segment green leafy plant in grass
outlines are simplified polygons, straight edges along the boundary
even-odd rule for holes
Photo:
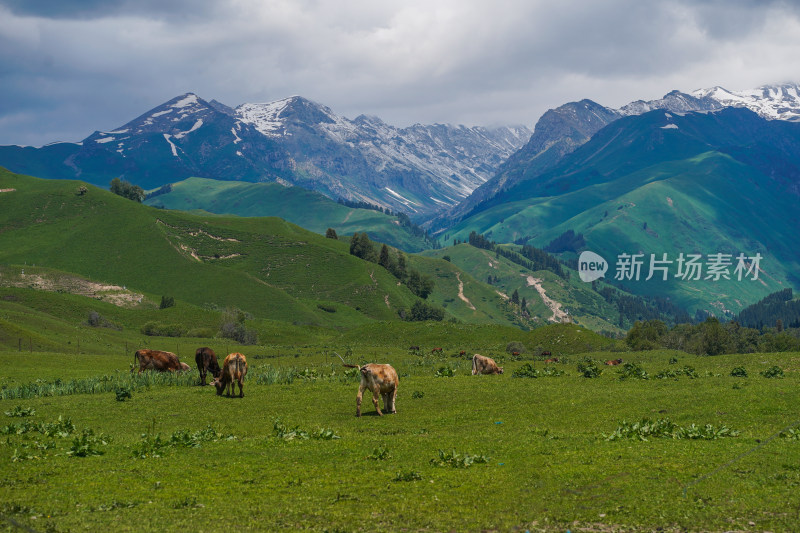
[[[761,375],[766,378],[784,378],[784,372],[779,366],[775,365],[765,370],[760,372]]]
[[[115,395],[116,401],[120,401],[120,402],[132,399],[132,393],[129,388],[124,386],[120,386],[115,389]]]
[[[23,408],[21,405],[16,405],[13,409],[9,411],[5,411],[6,416],[13,417],[27,417],[35,415],[36,412],[34,408],[28,407]]]
[[[638,363],[631,362],[625,363],[621,369],[617,371],[620,380],[634,379],[646,380],[650,378],[648,374]]]
[[[377,448],[373,449],[370,455],[366,456],[367,459],[376,460],[385,460],[391,458],[391,454],[386,446],[382,445]]]
[[[675,357],[671,357],[669,360],[669,364],[676,364],[678,363],[678,359]]]
[[[735,437],[739,435],[738,431],[732,430],[726,426],[716,427],[710,424],[703,426],[697,426],[693,424],[687,427],[678,426],[668,418],[660,418],[655,420],[644,418],[638,422],[622,421],[616,430],[609,435],[603,434],[603,438],[608,441],[627,439],[632,440],[647,441],[651,438],[684,439],[694,439],[713,440],[726,437]]]
[[[512,378],[536,378],[540,377],[540,372],[536,369],[535,369],[531,363],[527,363],[516,369],[512,374]]]
[[[586,378],[595,378],[599,377],[602,373],[602,369],[598,366],[596,361],[592,359],[587,357],[583,362],[578,363],[577,368],[579,374]]]
[[[558,377],[564,375],[565,371],[560,369],[553,366],[546,366],[541,372],[541,376],[552,377]]]
[[[275,437],[286,441],[295,440],[306,440],[310,438],[308,433],[297,426],[291,429],[287,426],[278,418],[273,421],[273,431]]]
[[[213,442],[221,440],[235,440],[235,436],[231,434],[224,434],[219,432],[210,425],[203,429],[193,432],[186,430],[176,430],[171,436],[168,444],[173,446],[194,447],[200,447],[203,442]]]
[[[789,440],[793,440],[797,441],[800,440],[800,430],[795,428],[791,428],[785,431],[782,431],[779,433],[779,437]]]
[[[443,366],[438,369],[437,369],[435,373],[435,377],[453,377],[455,374],[454,370],[451,367]]]
[[[310,434],[311,439],[326,440],[333,440],[341,438],[335,431],[329,428],[319,428]]]
[[[95,435],[93,430],[89,429],[84,429],[80,436],[74,438],[70,449],[66,452],[68,456],[79,457],[86,457],[100,455],[106,453],[98,447],[105,446],[110,442],[110,438],[104,434]]]
[[[169,447],[169,442],[161,438],[161,434],[153,434],[148,432],[148,433],[141,434],[141,442],[134,446],[132,452],[133,456],[137,458],[157,458],[162,457],[164,450]]]
[[[419,399],[424,397],[424,392],[416,390],[411,394],[412,399]]]
[[[408,482],[422,480],[422,477],[420,473],[415,471],[402,472],[398,471],[393,481],[396,482]]]
[[[734,377],[748,377],[748,374],[746,369],[742,366],[737,366],[731,370],[730,375]]]
[[[484,464],[489,462],[489,458],[483,455],[462,454],[455,451],[454,449],[448,452],[440,449],[438,452],[438,457],[430,460],[430,464],[437,466],[449,466],[453,468],[467,468],[474,464]]]
[[[681,376],[686,376],[691,379],[695,379],[699,377],[695,369],[689,365],[685,365],[681,368],[677,369],[670,369],[664,370],[653,376],[655,380],[656,379],[676,379]]]

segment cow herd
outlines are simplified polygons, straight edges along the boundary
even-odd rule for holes
[[[214,378],[211,384],[215,386],[218,396],[226,391],[227,396],[235,395],[235,384],[238,384],[239,392],[239,397],[243,397],[243,381],[248,369],[246,358],[242,353],[231,353],[225,359],[220,369],[216,354],[211,348],[201,347],[196,350],[195,360],[201,379],[201,385],[206,385],[207,374],[210,372]],[[136,351],[134,355],[135,366],[131,368],[131,373],[138,366],[138,375],[145,370],[152,370],[163,372],[188,371],[190,368],[188,364],[181,362],[174,353],[165,351],[142,349]]]
[[[216,354],[211,348],[201,347],[196,350],[195,360],[200,376],[200,385],[207,385],[207,376],[210,372],[214,380],[210,383],[215,387],[218,396],[225,392],[228,397],[235,395],[235,385],[238,385],[239,397],[243,397],[243,381],[248,369],[246,358],[243,354],[235,352],[228,355],[220,368]],[[372,401],[378,415],[382,416],[378,398],[382,398],[385,411],[393,414],[397,413],[395,403],[399,381],[396,370],[390,364],[366,364],[361,366],[344,363],[344,367],[359,368],[360,382],[356,403],[356,416],[360,418],[362,399],[365,390],[372,392]],[[190,366],[180,361],[174,353],[165,351],[141,349],[134,353],[135,366],[131,368],[131,373],[138,366],[138,374],[146,370],[165,372],[188,371]],[[487,374],[503,374],[503,368],[498,366],[493,359],[475,353],[472,359],[472,375]],[[443,348],[434,348],[432,352],[441,352]],[[610,362],[606,364],[620,364]]]

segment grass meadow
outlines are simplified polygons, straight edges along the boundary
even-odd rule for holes
[[[1,528],[10,531],[215,531],[225,528],[248,531],[303,530],[332,531],[792,531],[800,521],[800,430],[799,353],[733,355],[702,357],[667,351],[566,355],[554,366],[529,357],[514,361],[499,350],[484,350],[506,368],[504,375],[470,376],[470,360],[449,347],[439,356],[411,354],[403,347],[331,344],[242,347],[250,365],[243,399],[218,397],[212,387],[199,387],[196,369],[182,376],[128,374],[132,356],[0,351],[0,498]],[[392,363],[400,376],[396,415],[377,416],[366,395],[361,419],[354,417],[358,377],[340,365],[334,351],[351,361]],[[624,368],[599,365],[599,377],[583,377],[590,361],[621,357],[634,364]]]

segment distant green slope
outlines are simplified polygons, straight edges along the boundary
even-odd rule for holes
[[[409,307],[416,298],[387,271],[350,255],[347,243],[317,235],[277,218],[208,217],[147,207],[90,186],[84,195],[77,194],[81,182],[44,180],[17,175],[1,170],[0,189],[14,189],[0,194],[0,264],[45,266],[158,295],[168,295],[198,305],[236,306],[263,318],[299,323],[350,325],[374,319],[397,319],[397,307]],[[320,310],[318,303],[334,303],[335,313]]]
[[[306,326],[347,328],[375,321],[399,321],[402,313],[420,299],[385,268],[350,254],[349,239],[330,239],[274,217],[238,217],[152,208],[77,181],[42,180],[0,170],[0,287],[29,288],[79,294],[109,302],[121,297],[136,308],[153,309],[164,295],[195,307],[213,310],[236,307],[252,314],[254,318]],[[536,319],[538,308],[531,307],[532,318],[524,317],[491,287],[449,262],[411,254],[407,258],[409,267],[434,279],[435,286],[427,302],[446,308],[445,320],[456,319],[469,323],[498,324],[528,328],[546,322],[547,313]],[[101,290],[87,291],[90,284],[109,285]],[[207,317],[200,321],[207,328]]]
[[[616,325],[618,313],[615,307],[609,304],[587,284],[580,281],[574,271],[566,280],[547,270],[531,271],[489,251],[465,243],[443,249],[424,252],[428,257],[449,257],[454,269],[469,273],[469,280],[478,280],[483,287],[491,277],[490,294],[476,292],[476,296],[469,298],[479,307],[481,303],[495,298],[504,303],[499,307],[506,311],[506,317],[511,323],[529,326],[563,321],[564,319],[581,324],[592,330],[613,333],[623,333]],[[507,301],[516,289],[521,300],[525,298],[531,319],[522,318],[520,307]],[[544,291],[545,296],[560,307],[556,315],[543,299],[540,290]],[[465,284],[465,293],[469,294],[469,284]]]
[[[618,255],[643,253],[645,262],[639,281],[623,280],[625,287],[635,293],[667,297],[693,312],[698,309],[729,316],[770,293],[800,283],[800,255],[796,246],[800,215],[797,210],[796,178],[800,162],[800,129],[797,125],[773,124],[745,111],[709,116],[676,117],[662,112],[618,120],[561,162],[555,169],[528,179],[476,209],[471,216],[446,232],[449,238],[465,239],[474,230],[500,243],[522,239],[541,248],[569,229],[584,235],[587,249],[600,254],[611,265],[606,277],[614,277]],[[758,280],[676,280],[678,254],[701,254],[706,263],[710,254],[730,254],[733,259],[729,277],[734,278],[735,258],[740,252],[749,257],[762,254]],[[646,282],[651,253],[661,260],[663,252],[672,261],[669,279],[665,283],[656,277]]]
[[[232,214],[247,217],[276,216],[312,231],[324,234],[328,228],[334,228],[339,235],[351,235],[356,232],[367,232],[372,240],[382,242],[409,252],[416,252],[431,247],[424,237],[413,235],[409,228],[401,225],[397,218],[374,210],[347,207],[331,200],[322,194],[299,187],[286,187],[276,183],[257,183],[224,181],[201,178],[191,178],[174,184],[170,192],[155,196],[145,201],[147,205],[185,211],[202,210],[219,214]]]

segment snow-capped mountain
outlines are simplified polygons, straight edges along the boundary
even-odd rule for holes
[[[741,91],[731,91],[718,86],[708,89],[701,89],[691,92],[694,97],[714,100],[724,107],[745,107],[768,119],[772,119],[792,121],[800,121],[800,87],[795,82],[777,85],[766,85],[756,89]]]
[[[235,115],[242,122],[250,125],[266,136],[284,144],[300,146],[311,140],[338,147],[345,157],[340,163],[364,178],[358,181],[369,183],[371,193],[357,186],[353,197],[406,212],[413,216],[456,205],[493,174],[501,163],[527,141],[532,132],[523,126],[493,129],[435,124],[398,128],[387,124],[377,117],[362,115],[353,120],[336,115],[328,108],[295,95],[280,101],[263,104],[244,104],[236,108]],[[326,171],[330,152],[320,154],[307,153],[304,161],[298,161],[300,167],[311,172]]]
[[[493,129],[435,124],[396,128],[376,118],[362,115],[353,120],[336,115],[331,109],[298,96],[263,104],[243,104],[234,109],[215,101],[208,102],[190,92],[160,105],[113,131],[95,132],[80,143],[68,143],[68,148],[23,149],[15,147],[0,148],[0,163],[15,171],[32,173],[42,177],[80,178],[106,187],[111,177],[119,176],[148,190],[192,176],[229,180],[272,181],[319,191],[331,197],[369,202],[419,219],[457,204],[495,173],[501,163],[526,143],[532,132],[523,126]]]
[[[564,156],[591,139],[593,135],[609,124],[623,117],[639,115],[655,110],[662,110],[677,114],[692,112],[713,112],[729,107],[740,107],[749,109],[766,119],[792,121],[800,121],[800,88],[797,84],[766,85],[757,89],[736,92],[718,87],[696,90],[689,94],[673,90],[660,99],[646,101],[638,100],[616,109],[606,107],[589,100],[568,103],[544,113],[535,126],[529,142],[502,164],[496,175],[481,185],[467,198],[457,206],[441,214],[428,224],[431,229],[440,230],[484,207],[486,203],[502,191],[510,188],[522,181],[534,178]]]

